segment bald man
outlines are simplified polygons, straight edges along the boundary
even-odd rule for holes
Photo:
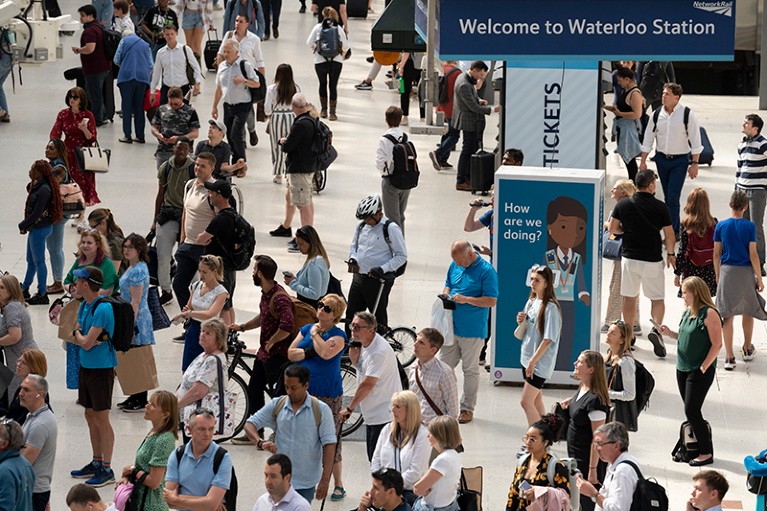
[[[443,293],[449,296],[456,305],[453,315],[454,341],[452,345],[442,347],[440,358],[454,369],[461,360],[464,377],[463,390],[460,405],[459,423],[465,424],[472,421],[477,398],[479,374],[479,355],[484,343],[484,339],[489,336],[488,325],[488,316],[490,308],[496,305],[498,293],[498,278],[495,269],[475,251],[469,241],[457,241],[452,244],[451,255],[453,261],[448,270]]]

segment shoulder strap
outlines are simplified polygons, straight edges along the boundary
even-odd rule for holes
[[[226,413],[225,410],[225,396],[223,380],[223,372],[222,361],[217,355],[213,355],[216,361],[217,367],[217,373],[219,396],[219,430],[223,435],[224,429],[224,421]],[[214,472],[218,470],[214,468]],[[216,454],[218,456],[218,450]]]
[[[286,296],[290,299],[292,308],[292,299],[289,294],[282,290],[278,290],[272,297],[269,302],[269,312],[275,319],[279,319],[274,308],[274,302],[276,298],[280,295]]]
[[[653,132],[657,132],[657,124],[659,117],[661,108],[656,109],[653,113],[653,122],[654,124],[653,128]]]
[[[462,70],[458,67],[453,67],[445,76],[446,78],[455,73],[455,72],[459,72]]]
[[[286,404],[288,396],[282,396],[277,402],[273,410],[272,415],[273,419],[276,425],[277,420],[277,417]]]
[[[382,136],[391,142],[396,145],[397,144],[401,142],[392,135],[390,134],[386,134]]]
[[[314,416],[317,429],[319,430],[321,424],[322,418],[322,414],[318,399],[310,395],[311,399],[311,404]]]
[[[355,239],[355,253],[358,249],[359,245],[359,237],[363,228],[366,225],[364,221],[362,221],[358,224]]]
[[[388,230],[389,224],[393,221],[389,219],[387,219],[383,226],[383,232],[384,238],[386,242],[389,246],[391,251],[391,241],[389,235],[389,228]]]
[[[625,463],[629,465],[633,468],[637,475],[640,480],[644,480],[644,478],[640,470],[636,464],[629,460],[624,460],[619,463],[620,464]]]
[[[683,117],[683,121],[685,128],[686,134],[689,135],[688,126],[689,119],[691,111],[689,107],[685,106],[684,108]]]
[[[416,365],[414,372],[416,382],[418,387],[434,412],[439,416],[445,415],[432,399],[426,391],[421,382],[418,372],[418,366]]]
[[[182,459],[185,447],[185,444],[177,447],[175,451],[176,456],[177,464],[180,464],[181,460]]]
[[[214,454],[213,465],[213,469],[214,475],[217,474],[224,457],[228,451],[222,447],[219,446]]]

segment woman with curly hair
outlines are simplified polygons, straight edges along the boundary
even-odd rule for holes
[[[560,439],[556,436],[563,425],[563,419],[554,414],[545,414],[529,428],[523,440],[528,452],[520,458],[509,490],[506,511],[521,511],[536,500],[534,489],[530,488],[525,491],[523,481],[532,486],[560,488],[570,494],[568,471],[564,464],[549,452],[549,448]],[[553,463],[554,469],[550,468]]]
[[[36,160],[29,171],[30,182],[27,186],[28,195],[25,205],[24,218],[18,225],[20,235],[28,234],[26,252],[27,269],[22,285],[23,295],[29,305],[49,304],[46,287],[47,281],[47,266],[45,261],[46,241],[53,231],[53,224],[60,222],[62,218],[62,203],[58,183],[54,177],[51,165],[46,160]],[[29,290],[36,275],[38,293],[30,298]]]

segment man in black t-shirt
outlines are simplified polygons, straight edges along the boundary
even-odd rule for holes
[[[223,140],[226,134],[226,127],[221,119],[211,119],[209,122],[208,139],[198,143],[195,150],[195,154],[198,155],[203,152],[211,152],[216,158],[216,165],[213,172],[214,179],[222,179],[222,172],[234,174],[238,177],[244,177],[247,170],[247,166],[243,159],[239,159],[236,163],[230,163],[231,157],[231,148],[228,143]]]
[[[224,306],[221,318],[227,325],[234,322],[234,311],[232,306],[236,280],[236,272],[230,254],[234,251],[235,239],[235,223],[236,213],[231,207],[229,201],[232,196],[231,186],[225,180],[217,180],[203,184],[208,191],[208,200],[217,213],[204,232],[197,237],[198,243],[205,245],[204,254],[220,256],[224,264],[224,278],[223,285],[229,293],[229,297]]]
[[[156,6],[150,8],[143,17],[138,28],[143,31],[146,36],[151,39],[151,48],[153,60],[155,58],[159,49],[166,45],[166,41],[163,32],[164,28],[169,24],[173,25],[177,31],[179,26],[178,17],[175,11],[169,7],[169,0],[158,0]]]
[[[411,507],[403,498],[404,484],[402,476],[397,470],[390,468],[385,468],[372,473],[372,487],[364,493],[358,506],[357,511],[367,511],[371,510],[384,511],[410,511]]]
[[[613,211],[608,230],[615,234],[623,234],[622,245],[622,273],[621,288],[623,316],[625,322],[630,325],[634,325],[636,306],[641,286],[646,297],[651,300],[651,318],[657,324],[662,325],[665,311],[665,277],[664,272],[665,266],[675,267],[676,261],[674,249],[675,237],[668,209],[663,201],[658,200],[654,195],[657,184],[657,176],[652,170],[643,170],[637,173],[636,180],[638,191],[633,197],[624,198],[617,203]],[[657,328],[653,327],[647,337],[653,345],[656,356],[663,358],[667,354],[663,339]],[[667,258],[664,266],[662,249],[665,243]],[[660,237],[663,230],[664,240]]]

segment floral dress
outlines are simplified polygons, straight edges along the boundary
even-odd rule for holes
[[[80,187],[87,207],[98,204],[100,200],[97,193],[94,173],[82,171],[79,166],[75,151],[75,147],[91,146],[96,140],[97,135],[95,118],[88,109],[74,114],[70,108],[65,108],[59,112],[49,137],[51,139],[63,139],[67,152],[67,157],[70,167],[70,174]],[[84,117],[88,119],[88,127],[95,137],[89,142],[78,126]]]
[[[147,435],[136,453],[135,466],[142,471],[147,472],[151,471],[151,467],[167,467],[168,460],[175,447],[175,438],[171,432],[165,432],[158,435]],[[154,489],[145,488],[142,493],[146,492],[146,496],[140,494],[139,499],[143,498],[143,504],[141,508],[144,511],[166,511],[169,509],[162,497],[165,481],[164,477],[162,482],[158,488]]]
[[[143,261],[127,269],[120,279],[120,288],[126,301],[132,302],[132,286],[143,286],[137,317],[135,319],[135,326],[137,330],[134,334],[132,345],[137,346],[151,345],[155,344],[152,317],[148,305],[149,275],[147,264]]]
[[[569,481],[567,469],[560,461],[556,461],[555,471],[552,486],[548,478],[548,467],[553,457],[552,453],[546,452],[538,465],[536,473],[532,479],[525,478],[531,458],[529,455],[523,463],[518,465],[509,490],[506,508],[507,511],[517,511],[525,509],[531,503],[519,495],[522,493],[520,486],[523,480],[534,486],[550,487],[561,488],[570,493]]]
[[[680,277],[681,282],[687,277],[694,276],[700,277],[708,286],[711,296],[716,296],[717,289],[716,276],[714,266],[712,262],[703,266],[699,266],[695,264],[687,257],[690,234],[683,229],[681,233],[679,247],[677,252],[675,274]],[[682,298],[681,285],[677,295]],[[713,230],[716,224],[709,229]],[[693,233],[692,236],[698,236]]]

